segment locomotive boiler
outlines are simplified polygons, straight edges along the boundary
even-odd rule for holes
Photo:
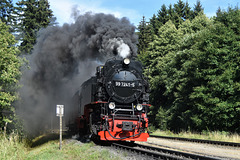
[[[103,141],[114,141],[118,140],[125,141],[146,141],[149,136],[148,129],[148,119],[147,114],[149,106],[149,86],[147,81],[143,74],[143,69],[141,63],[136,60],[127,58],[118,60],[120,59],[113,58],[108,60],[105,64],[97,67],[96,70],[96,75],[84,82],[78,92],[75,94],[73,103],[74,107],[78,108],[78,115],[75,121],[75,126],[80,134],[85,133],[85,134],[89,133]]]

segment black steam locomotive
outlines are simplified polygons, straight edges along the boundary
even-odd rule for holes
[[[108,60],[104,65],[96,67],[96,76],[94,76],[82,84],[81,89],[75,94],[73,102],[74,107],[78,108],[78,115],[75,121],[75,127],[80,133],[90,133],[98,137],[102,140],[112,141],[117,140],[140,141],[146,141],[149,136],[147,131],[148,127],[148,120],[147,113],[149,105],[149,86],[144,76],[141,63],[135,60],[127,58],[119,60],[115,59]]]

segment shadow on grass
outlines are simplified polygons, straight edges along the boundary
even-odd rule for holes
[[[48,133],[37,137],[31,141],[31,143],[30,147],[32,148],[43,145],[44,144],[50,141],[57,140],[59,140],[59,133]],[[66,133],[63,133],[62,138],[62,139],[66,139],[70,137],[71,137],[71,135]]]

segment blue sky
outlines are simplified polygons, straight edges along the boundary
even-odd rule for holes
[[[71,18],[72,9],[73,7],[77,8],[80,12],[82,14],[90,11],[94,13],[101,13],[112,14],[119,18],[126,17],[136,26],[138,25],[144,15],[148,20],[154,15],[152,14],[157,14],[158,11],[164,3],[168,8],[169,4],[174,4],[178,2],[178,0],[48,0],[53,11],[53,13],[60,25],[64,23],[72,23],[74,18]],[[223,9],[227,10],[228,6],[234,7],[239,5],[240,0],[200,0],[201,3],[204,9],[204,13],[209,17],[214,16],[219,6],[222,10]],[[193,8],[196,3],[196,0],[188,0],[190,7]],[[13,0],[14,3],[19,0]],[[186,0],[183,0],[184,3]]]

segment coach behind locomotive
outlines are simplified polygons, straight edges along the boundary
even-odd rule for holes
[[[141,141],[146,141],[149,136],[147,132],[148,126],[148,122],[147,113],[149,105],[149,86],[144,76],[141,63],[135,60],[126,58],[122,60],[118,60],[114,58],[109,60],[102,66],[97,67],[96,75],[83,83],[80,90],[75,94],[74,101],[74,105],[78,107],[80,117],[76,118],[77,127],[80,132],[87,131],[103,140],[109,140],[107,141],[118,140]]]

